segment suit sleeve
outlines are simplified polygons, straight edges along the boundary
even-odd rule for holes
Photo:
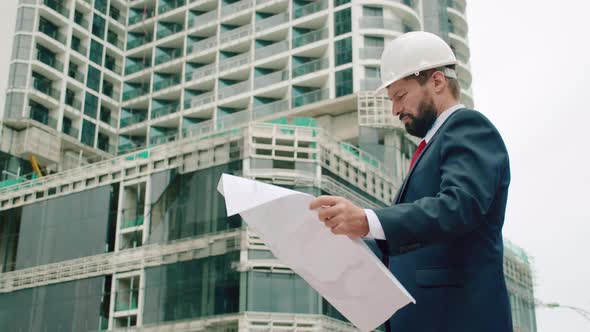
[[[397,255],[433,243],[448,240],[474,230],[482,223],[493,201],[501,179],[506,174],[508,167],[508,156],[503,141],[494,126],[480,113],[473,111],[461,113],[450,119],[445,129],[440,134],[441,183],[439,192],[433,197],[424,197],[414,202],[394,205],[388,208],[374,210],[381,222],[385,233],[386,241],[377,241],[380,247],[387,255]]]

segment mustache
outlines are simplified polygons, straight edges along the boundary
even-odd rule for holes
[[[414,116],[410,114],[406,113],[403,113],[399,115],[399,120],[402,121],[403,117],[407,116],[408,117],[411,119],[414,119]]]

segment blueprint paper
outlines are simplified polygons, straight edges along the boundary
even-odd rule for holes
[[[271,250],[276,258],[299,275],[349,320],[362,331],[370,331],[380,326],[398,310],[410,303],[416,303],[413,298],[364,243],[361,239],[353,239],[343,235],[335,235],[318,218],[317,211],[309,210],[309,204],[316,198],[311,195],[256,181],[230,175],[223,174],[218,185],[218,191],[224,196],[228,216],[239,214]]]

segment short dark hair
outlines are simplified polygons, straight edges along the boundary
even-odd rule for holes
[[[405,80],[414,79],[422,86],[427,82],[434,72],[439,71],[444,72],[446,67],[450,69],[455,70],[455,65],[449,65],[442,67],[438,67],[422,71],[417,75],[412,74],[404,78]],[[448,81],[449,87],[452,94],[456,99],[460,99],[460,86],[458,81],[456,78],[452,78],[446,77]]]

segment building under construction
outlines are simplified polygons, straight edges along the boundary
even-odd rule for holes
[[[247,228],[239,216],[226,217],[223,198],[215,190],[221,172],[260,180],[313,194],[340,195],[366,208],[388,206],[404,177],[417,141],[406,134],[402,124],[390,114],[391,104],[386,98],[374,96],[371,91],[379,85],[379,62],[384,43],[407,31],[426,30],[439,34],[450,44],[460,62],[457,67],[462,103],[472,107],[471,81],[465,1],[405,0],[322,0],[318,1],[260,0],[20,0],[18,10],[6,102],[0,130],[0,324],[6,331],[95,331],[125,329],[136,331],[355,331],[353,327],[298,276],[277,261],[260,239]],[[506,270],[513,302],[520,306],[513,312],[519,331],[535,331],[531,273],[510,273],[529,266],[507,253]]]

